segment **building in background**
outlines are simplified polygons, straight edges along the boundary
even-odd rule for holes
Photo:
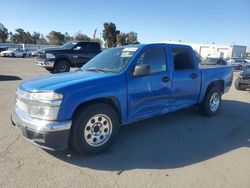
[[[246,56],[249,60],[250,58],[250,47],[248,47],[246,52]]]
[[[202,58],[211,57],[215,57],[227,59],[233,58],[237,57],[246,58],[246,54],[247,46],[235,45],[227,45],[209,44],[202,44],[190,43],[186,43],[179,41],[180,42],[172,41],[164,41],[164,43],[184,44],[191,46]]]

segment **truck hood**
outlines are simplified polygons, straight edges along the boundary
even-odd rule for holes
[[[51,91],[55,91],[59,89],[61,89],[70,85],[76,84],[84,82],[89,82],[94,80],[106,78],[115,75],[114,73],[101,73],[86,71],[76,71],[74,72],[62,73],[53,75],[45,76],[41,76],[31,80],[21,83],[19,87],[21,89],[30,92],[38,92]]]
[[[65,49],[58,47],[57,48],[55,47],[53,48],[49,48],[41,50],[39,51],[46,53],[50,53],[55,52],[68,50],[69,49]]]

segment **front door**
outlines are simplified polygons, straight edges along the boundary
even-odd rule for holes
[[[157,45],[150,47],[146,47],[141,53],[138,59],[135,64],[135,66],[144,64],[149,65],[150,69],[150,73],[147,75],[137,77],[129,74],[127,83],[128,93],[128,115],[129,121],[134,121],[145,117],[149,117],[160,114],[164,111],[167,112],[168,108],[168,102],[171,92],[171,81],[169,71],[167,64],[166,48],[161,45]]]

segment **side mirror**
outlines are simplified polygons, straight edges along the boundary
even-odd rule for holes
[[[148,65],[137,65],[134,70],[133,76],[140,76],[149,75],[150,73],[150,66]]]
[[[76,50],[76,51],[81,49],[81,47],[79,46],[75,47],[74,50]]]

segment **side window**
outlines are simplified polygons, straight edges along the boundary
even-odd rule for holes
[[[150,74],[165,71],[166,71],[166,61],[165,48],[163,47],[148,47],[150,48],[146,48],[143,53],[142,53],[137,61],[136,65],[149,65],[150,67]]]
[[[191,52],[186,48],[173,48],[172,51],[173,58],[174,64],[174,69],[175,71],[186,70],[191,70],[195,68]]]
[[[80,43],[80,45],[82,49],[82,50],[87,51],[100,51],[100,45],[98,43],[90,42],[82,42],[84,43]]]

